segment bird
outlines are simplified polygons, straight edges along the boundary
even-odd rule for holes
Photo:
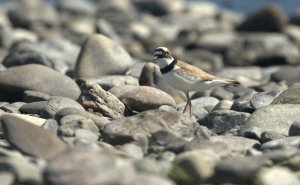
[[[177,59],[173,57],[171,51],[166,47],[157,47],[153,52],[154,57],[153,61],[157,63],[159,67],[164,80],[172,87],[177,90],[184,92],[186,96],[187,102],[183,110],[184,114],[189,107],[189,112],[190,118],[192,115],[192,106],[191,99],[188,92],[195,91],[202,91],[210,89],[214,87],[221,86],[228,84],[233,85],[237,85],[241,84],[238,81],[230,79],[215,76],[208,73],[197,67]]]

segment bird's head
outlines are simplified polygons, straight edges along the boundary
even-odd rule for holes
[[[153,52],[154,57],[153,61],[157,63],[160,67],[161,68],[168,66],[173,60],[174,59],[169,49],[165,47],[157,47]]]

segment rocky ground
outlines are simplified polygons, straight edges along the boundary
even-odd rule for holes
[[[277,5],[271,5],[244,17],[210,3],[189,3],[179,0],[92,0],[61,0],[56,4],[45,4],[38,0],[24,0],[0,5],[0,113],[1,120],[0,135],[0,185],[158,185],[242,184],[253,185],[295,185],[300,184],[300,94],[300,40],[300,11],[287,17]],[[192,93],[193,117],[181,113],[186,101],[184,95],[166,85],[156,65],[152,63],[152,50],[159,46],[168,46],[175,56],[216,75],[238,80],[242,85],[220,87],[204,92]]]

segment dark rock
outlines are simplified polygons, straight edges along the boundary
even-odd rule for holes
[[[275,5],[270,5],[261,9],[254,13],[244,20],[241,24],[236,27],[237,31],[264,32],[281,32],[283,29],[285,20],[285,16],[283,12],[279,6]]]
[[[28,103],[33,102],[42,101],[46,101],[50,99],[50,96],[47,94],[40,92],[36,91],[26,90],[25,92],[24,90],[23,97],[23,101]]]
[[[238,131],[242,125],[243,126],[247,121],[247,120],[250,116],[250,114],[248,113],[232,111],[233,110],[221,110],[219,111],[215,111],[211,112],[206,116],[202,119],[200,120],[200,124],[207,127],[208,128],[213,132],[217,134],[224,134],[237,135]]]
[[[22,97],[23,92],[26,90],[31,90],[43,92],[50,95],[57,96],[61,96],[68,97],[73,99],[77,99],[80,93],[80,90],[76,83],[70,78],[42,65],[31,64],[17,67],[10,68],[4,71],[0,72],[0,85],[1,93],[15,94],[17,96]],[[17,75],[21,73],[23,75]]]
[[[137,136],[144,135],[149,137],[154,133],[161,130],[167,130],[175,133],[180,136],[187,137],[193,137],[195,130],[198,126],[195,122],[191,120],[188,116],[181,114],[174,110],[169,112],[162,110],[148,110],[133,116],[124,119],[113,121],[105,126],[104,125],[103,132],[103,139],[108,142],[115,144],[128,143],[126,142],[134,141]]]
[[[48,159],[52,158],[56,156],[67,148],[65,143],[58,138],[54,135],[38,127],[33,125],[29,122],[19,118],[13,116],[7,115],[1,116],[1,121],[4,135],[7,141],[19,150],[27,154],[42,158]]]
[[[246,124],[245,125],[241,130],[242,133],[248,130],[248,134],[252,133],[258,137],[265,131],[277,132],[278,133],[287,136],[290,126],[299,118],[298,116],[300,113],[300,106],[295,104],[294,105],[288,104],[279,104],[277,105],[271,105],[260,109],[255,111],[249,118]],[[257,130],[259,132],[257,133],[253,132],[253,130]]]
[[[58,19],[57,13],[54,7],[48,4],[41,3],[40,1],[36,1],[31,3],[21,2],[17,3],[15,7],[8,11],[8,17],[13,26],[15,27],[28,29],[35,30],[39,29],[41,27],[56,27],[58,24]],[[30,14],[27,13],[30,12]]]
[[[297,121],[293,122],[289,130],[289,136],[300,136],[300,120],[295,120]]]
[[[131,76],[119,75],[105,75],[107,76],[103,76],[96,79],[94,81],[101,86],[104,90],[108,90],[114,87],[124,85],[132,85],[139,86],[138,79],[137,79]]]
[[[231,47],[226,54],[226,62],[232,65],[248,65],[269,66],[273,65],[294,64],[298,64],[299,60],[300,52],[299,52],[295,43],[291,42],[287,35],[282,34],[278,33],[257,33],[253,34],[242,34],[231,46]]]
[[[253,109],[255,110],[265,107],[271,104],[274,99],[278,94],[277,92],[260,92],[262,93],[257,93],[252,96],[250,100],[251,107],[255,108]]]
[[[158,89],[150,87],[144,86],[121,85],[113,88],[109,91],[113,94],[125,104],[132,110],[141,111],[143,111],[151,109],[156,109],[163,105],[168,105],[172,107],[173,107],[177,106],[174,100],[171,96],[164,92]]]
[[[120,46],[116,43],[105,36],[100,34],[94,34],[89,37],[85,42],[78,57],[75,69],[75,77],[80,78],[99,77],[103,75],[121,74],[125,72],[129,67],[133,65],[133,61],[127,52]]]
[[[10,49],[10,50],[9,54],[3,59],[3,65],[8,68],[16,66],[19,66],[29,64],[38,64],[47,66],[53,69],[54,65],[54,64],[52,60],[42,53],[36,48],[36,46],[29,42],[20,42],[16,44]]]
[[[86,184],[84,185],[107,184],[119,184],[128,182],[135,175],[135,171],[132,165],[127,161],[114,155],[108,153],[102,152],[85,147],[78,147],[67,151],[63,153],[54,159],[50,161],[46,168],[44,172],[44,178],[47,184],[52,184],[69,185],[67,184],[79,185]]]
[[[289,23],[295,25],[300,26],[300,11],[298,10],[297,10],[291,14],[290,18]]]
[[[223,160],[216,165],[215,170],[215,176],[212,177],[212,181],[215,183],[250,183],[253,177],[258,170],[263,167],[272,164],[271,161],[264,159],[266,158],[258,157],[232,157],[227,159]]]
[[[255,93],[250,93],[235,100],[231,108],[231,110],[242,112],[246,112],[251,113],[254,111],[253,107],[251,105],[250,101],[254,94]]]
[[[125,111],[125,107],[124,105],[116,96],[109,92],[103,90],[99,85],[92,81],[83,81],[80,86],[82,90],[82,93],[79,98],[79,102],[87,111],[97,115],[101,115],[109,117],[114,119],[118,119],[123,117]]]
[[[298,136],[291,136],[293,137],[289,137],[275,140],[264,143],[261,147],[262,150],[273,150],[285,147],[292,147],[299,148],[300,142],[300,137]]]
[[[84,108],[78,103],[74,100],[69,98],[56,96],[52,96],[47,102],[47,103],[42,113],[44,116],[48,116],[49,117],[54,118],[55,114],[60,110],[64,108],[71,107],[76,108],[82,110],[84,110]]]
[[[170,5],[167,0],[153,0],[155,1],[147,0],[134,0],[133,2],[137,9],[143,12],[151,13],[152,14],[157,16],[161,16],[166,15],[172,13],[177,13],[181,11],[183,11],[184,7],[185,4],[182,1],[178,0],[175,1]]]
[[[285,91],[283,92],[272,101],[272,104],[300,104],[300,84],[295,84],[295,85],[291,87]]]
[[[300,82],[299,80],[300,74],[299,76],[300,71],[300,67],[298,66],[283,66],[277,71],[271,74],[271,79],[276,82],[285,81],[289,86],[292,85],[297,82]]]

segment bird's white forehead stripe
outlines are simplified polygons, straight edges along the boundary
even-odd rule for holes
[[[164,53],[161,51],[156,51],[155,50],[154,55],[162,55]]]
[[[159,47],[156,49],[161,49],[165,51],[168,51],[168,48],[164,47]]]

